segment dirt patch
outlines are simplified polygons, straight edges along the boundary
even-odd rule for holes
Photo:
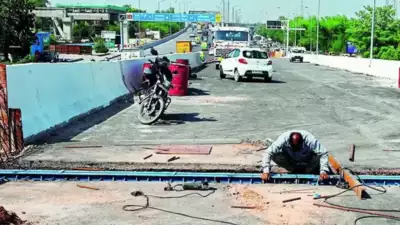
[[[33,224],[26,221],[23,221],[16,213],[7,211],[4,207],[0,206],[0,224],[3,225],[30,225]]]
[[[313,194],[313,191],[297,193],[279,193],[284,190],[274,185],[256,186],[249,186],[242,185],[238,186],[235,186],[229,189],[229,195],[234,196],[233,205],[248,206],[252,206],[256,209],[250,209],[249,212],[262,219],[268,224],[277,225],[292,225],[329,224],[324,217],[326,212],[322,208],[314,208],[312,196],[307,196]],[[285,203],[281,203],[284,200],[301,197],[301,200]]]

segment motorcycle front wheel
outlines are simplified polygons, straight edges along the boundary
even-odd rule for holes
[[[143,102],[140,106],[139,115],[138,114],[138,119],[142,124],[146,125],[150,125],[158,121],[163,114],[165,109],[165,104],[166,104],[164,99],[158,96],[157,97],[149,98]]]

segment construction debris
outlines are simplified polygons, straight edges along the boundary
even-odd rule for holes
[[[0,224],[3,225],[30,225],[33,224],[26,221],[23,221],[16,213],[7,211],[4,207],[0,206]]]

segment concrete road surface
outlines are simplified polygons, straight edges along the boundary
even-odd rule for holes
[[[381,86],[383,81],[370,77],[308,64],[290,63],[284,59],[272,61],[276,71],[271,84],[258,80],[237,83],[231,79],[221,80],[213,64],[198,74],[199,79],[190,81],[190,96],[174,97],[162,122],[152,126],[141,125],[137,120],[138,106],[134,105],[124,108],[116,108],[113,113],[92,116],[93,122],[88,118],[84,123],[92,127],[86,130],[80,128],[79,132],[73,133],[71,129],[65,133],[76,135],[72,140],[105,143],[116,143],[125,141],[156,140],[205,139],[241,139],[264,140],[268,138],[275,139],[282,133],[291,129],[302,129],[310,131],[321,141],[323,145],[337,157],[340,162],[349,167],[362,169],[399,168],[398,159],[400,152],[386,152],[382,149],[400,149],[400,103],[400,90]],[[348,162],[348,148],[350,144],[356,144],[355,163]],[[93,118],[109,118],[101,123]],[[64,138],[66,134],[59,133],[57,138]],[[47,159],[45,148],[41,153]]]
[[[103,225],[129,225],[133,224],[150,225],[178,224],[209,225],[259,225],[263,224],[280,225],[316,225],[353,224],[362,214],[318,207],[312,204],[323,200],[312,200],[313,193],[329,195],[342,191],[335,187],[300,185],[234,185],[210,184],[210,186],[217,189],[214,193],[204,198],[197,195],[175,198],[171,197],[194,193],[207,195],[210,191],[163,191],[165,183],[113,182],[91,182],[79,183],[71,182],[10,182],[0,186],[0,193],[1,205],[7,210],[16,212],[22,219],[40,225],[68,225],[72,224]],[[376,195],[371,191],[372,199],[359,201],[352,191],[341,196],[328,200],[333,203],[349,207],[358,207],[372,209],[398,210],[398,187],[390,187],[385,195]],[[357,224],[371,225],[376,224],[384,225],[399,224],[395,221],[381,218],[366,218],[357,222]],[[134,191],[141,191],[147,195],[154,195],[162,198],[149,197],[149,207],[145,207],[146,201],[143,196],[133,197],[130,193]],[[280,193],[281,191],[308,189],[309,191],[286,193]],[[281,201],[301,196],[300,200],[287,203]],[[253,206],[253,209],[245,209],[231,208],[231,206]],[[79,188],[78,184],[100,189],[94,190]],[[122,209],[126,205],[137,205],[126,208],[129,212]]]

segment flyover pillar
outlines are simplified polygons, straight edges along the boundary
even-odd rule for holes
[[[73,29],[74,21],[73,17],[65,17],[63,18],[62,19],[63,27],[63,31],[65,35],[66,40],[69,41],[73,39]]]
[[[120,44],[123,44],[125,46],[129,45],[129,22],[127,21],[123,21],[123,43]]]

